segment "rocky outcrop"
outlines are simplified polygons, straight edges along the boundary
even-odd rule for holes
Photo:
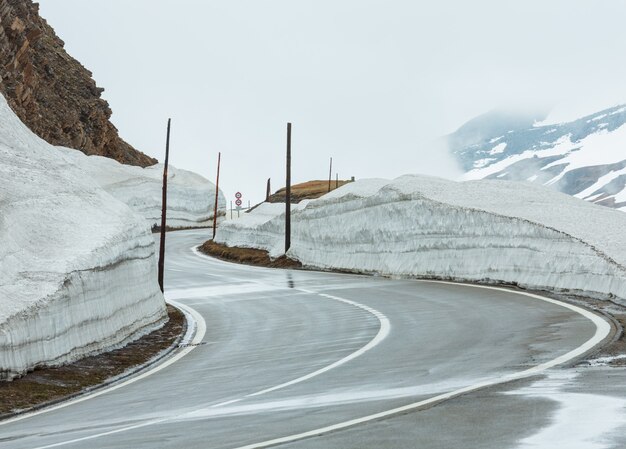
[[[107,102],[100,97],[104,89],[97,86],[90,72],[64,50],[64,43],[40,15],[38,5],[30,0],[0,0],[0,91],[18,116],[33,132],[51,144],[77,149],[88,155],[95,154],[112,158],[122,163],[143,166],[155,165],[156,160],[136,150],[118,136],[118,131],[110,121],[111,110]]]

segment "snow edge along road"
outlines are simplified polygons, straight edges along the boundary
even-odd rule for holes
[[[365,305],[344,298],[303,289],[293,288],[304,293],[318,296],[328,299],[341,302],[364,311],[371,314],[379,320],[379,328],[377,333],[368,343],[357,350],[342,358],[328,365],[317,370],[292,380],[229,400],[212,405],[211,408],[216,408],[243,401],[247,398],[261,395],[303,382],[343,365],[367,352],[382,342],[388,336],[391,326],[388,318],[383,314],[377,310]],[[116,434],[165,422],[170,418],[160,418],[100,433],[65,441],[62,441],[43,446],[39,446],[33,449],[47,449],[74,444]],[[212,258],[197,251],[197,247],[193,247],[192,251],[202,257]],[[170,300],[168,301],[173,303],[176,301]]]
[[[187,330],[179,345],[182,349],[164,360],[157,355],[155,362],[147,362],[146,368],[155,363],[157,365],[146,371],[141,373],[141,367],[137,375],[130,374],[131,377],[119,383],[114,382],[110,387],[106,387],[82,394],[79,393],[77,397],[46,407],[30,412],[26,412],[0,422],[0,426],[30,418],[39,415],[61,409],[99,396],[113,391],[145,378],[173,364],[196,348],[203,339],[206,332],[206,323],[203,317],[194,309],[190,307],[173,300],[165,301],[183,312],[187,321]]]

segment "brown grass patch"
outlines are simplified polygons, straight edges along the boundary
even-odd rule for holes
[[[289,258],[284,255],[276,259],[271,260],[267,251],[257,249],[237,247],[232,247],[209,240],[199,247],[200,251],[208,255],[224,260],[244,264],[274,268],[301,268],[302,264],[298,261]]]
[[[166,226],[166,232],[171,232],[189,230],[208,229],[212,229],[212,225],[210,226],[198,226],[178,227],[174,227]],[[160,233],[161,227],[158,225],[153,225],[151,229],[152,234],[159,233]]]
[[[184,316],[177,308],[167,305],[169,320],[163,327],[120,349],[94,356],[88,357],[64,366],[39,368],[18,379],[8,382],[0,382],[0,419],[28,409],[36,408],[74,396],[86,389],[93,388],[114,377],[145,363],[165,349],[172,347],[182,338],[186,325]]]
[[[291,200],[294,204],[305,199],[315,199],[320,197],[329,192],[328,180],[315,180],[293,185],[291,188]],[[280,203],[286,201],[286,189],[282,188],[269,197],[268,203]],[[331,191],[350,182],[349,180],[340,180],[337,185],[335,179],[331,183]]]

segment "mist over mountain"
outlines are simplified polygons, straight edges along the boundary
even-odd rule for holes
[[[603,205],[626,210],[626,125],[626,105],[618,105],[566,123],[541,125],[547,114],[509,113],[493,111],[471,120],[446,138],[450,150],[465,172],[462,179],[481,179],[486,178],[539,183],[574,196]]]
[[[547,116],[547,111],[516,110],[503,108],[498,108],[478,116],[470,120],[464,124],[454,133],[446,136],[447,143],[453,151],[477,144],[490,139],[494,136],[502,135],[510,130],[527,128],[532,127],[534,123],[544,120]]]

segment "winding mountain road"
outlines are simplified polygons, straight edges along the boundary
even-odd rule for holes
[[[192,248],[207,239],[207,231],[183,231],[168,234],[165,282],[167,297],[197,311],[207,326],[201,343],[179,360],[135,382],[84,401],[0,424],[0,449],[87,448],[246,448],[275,446],[299,448],[466,447],[463,443],[470,433],[483,433],[483,447],[514,447],[517,441],[538,431],[549,419],[550,408],[540,404],[533,409],[533,418],[520,423],[516,403],[523,399],[509,395],[505,414],[480,393],[522,382],[555,365],[578,357],[609,335],[609,325],[602,319],[586,311],[512,291],[426,281],[397,280],[375,277],[248,267],[215,260],[195,253]],[[471,426],[487,412],[492,428]]]

